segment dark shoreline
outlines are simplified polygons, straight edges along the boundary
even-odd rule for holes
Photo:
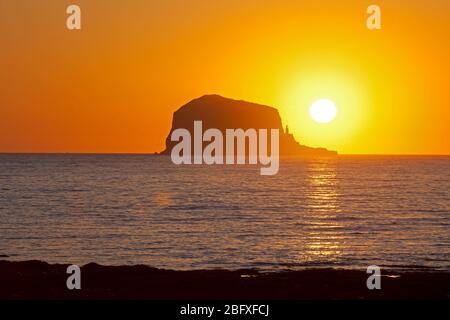
[[[145,266],[102,266],[92,263],[81,267],[82,290],[69,291],[66,286],[67,277],[66,270],[68,265],[55,264],[51,265],[40,261],[15,262],[0,260],[0,299],[5,300],[38,299],[42,300],[57,299],[69,300],[74,299],[139,299],[162,300],[228,300],[232,299],[299,300],[318,299],[322,300],[377,299],[429,299],[450,300],[450,272],[440,271],[418,271],[406,272],[382,270],[381,290],[367,290],[366,283],[368,274],[363,270],[321,269],[311,269],[299,271],[289,271],[274,273],[263,273],[253,270],[240,270],[234,271],[218,270],[175,271],[158,269]]]

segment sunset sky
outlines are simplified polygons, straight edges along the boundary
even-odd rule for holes
[[[362,1],[356,0],[239,0],[191,1],[113,0],[0,0],[0,152],[153,152],[162,150],[171,125],[172,113],[183,104],[204,94],[216,93],[227,97],[265,104],[278,108],[283,120],[302,144],[325,147],[343,153],[386,154],[450,154],[450,0],[431,0]],[[308,114],[309,105],[321,98],[331,99],[337,105],[337,118],[329,124],[317,124]],[[66,6],[77,3],[82,9],[82,31],[66,30]],[[366,27],[366,8],[373,2],[381,6],[382,30],[369,31]]]

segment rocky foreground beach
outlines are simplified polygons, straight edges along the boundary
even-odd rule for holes
[[[403,272],[382,270],[381,290],[367,290],[366,281],[369,275],[363,270],[320,269],[271,273],[263,273],[252,270],[239,270],[235,271],[219,270],[178,271],[163,270],[144,266],[103,266],[92,263],[81,267],[81,290],[67,290],[66,281],[70,275],[66,273],[68,265],[50,264],[39,261],[13,262],[9,261],[0,261],[0,299],[145,299],[156,299],[160,300],[175,299],[287,299],[291,300],[306,299],[450,299],[450,273],[441,271],[423,271]]]

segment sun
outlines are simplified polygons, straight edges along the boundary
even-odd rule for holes
[[[317,100],[310,106],[309,113],[312,119],[318,123],[324,124],[329,123],[335,119],[337,112],[337,110],[336,106],[331,100],[327,99],[321,99]]]

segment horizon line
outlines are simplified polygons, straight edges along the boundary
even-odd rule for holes
[[[0,155],[162,155],[161,152],[98,152],[42,152],[6,152],[0,151]],[[449,154],[419,153],[379,153],[338,153],[337,156],[400,156],[413,156],[444,157],[450,157],[450,152]],[[301,157],[301,155],[296,156],[285,156],[288,157]]]

